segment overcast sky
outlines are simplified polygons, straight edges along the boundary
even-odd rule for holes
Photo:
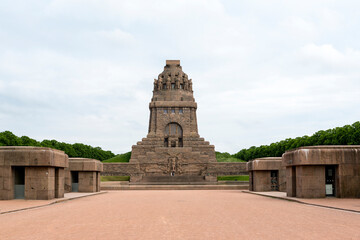
[[[152,95],[153,81],[163,69],[166,59],[180,59],[183,69],[193,80],[194,95],[198,105],[197,111],[199,134],[215,146],[216,151],[235,153],[243,148],[263,145],[289,138],[312,134],[317,131],[353,123],[360,120],[360,1],[303,0],[299,1],[179,0],[149,1],[85,0],[30,1],[2,0],[0,4],[0,131],[8,130],[19,136],[25,135],[39,140],[50,139],[71,143],[79,142],[119,153],[130,151],[132,145],[147,135],[149,112],[148,105]]]

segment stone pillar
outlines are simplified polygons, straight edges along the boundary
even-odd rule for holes
[[[295,167],[291,166],[290,167],[286,167],[286,192],[288,197],[296,197],[296,172]]]
[[[65,172],[63,168],[55,168],[55,198],[63,198],[64,196],[65,178]]]
[[[97,182],[96,173],[98,172],[89,172],[81,171],[83,172],[79,172],[79,192],[96,192],[96,186]]]
[[[46,200],[55,198],[55,167],[25,167],[25,199]]]
[[[101,177],[100,172],[96,172],[97,178],[97,186],[96,191],[99,192],[101,191]]]
[[[319,166],[315,166],[310,165],[306,166],[296,166],[296,197],[303,198],[322,198],[326,197],[325,186],[325,165]]]
[[[338,165],[338,171],[336,171],[336,176],[337,180],[336,183],[336,188],[335,192],[337,197],[341,197],[360,198],[360,163],[353,162],[355,163],[342,164]]]
[[[252,172],[253,176],[253,187],[254,191],[260,192],[265,191],[271,191],[271,182],[270,171],[254,171]]]
[[[14,179],[12,170],[11,166],[0,166],[0,200],[9,200],[14,198]]]

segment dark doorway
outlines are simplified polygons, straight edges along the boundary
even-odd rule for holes
[[[335,176],[335,166],[326,166],[325,169],[325,182],[326,196],[335,196]]]
[[[291,188],[292,186],[291,191],[291,195],[292,193],[291,197],[296,197],[296,167],[294,166],[292,167],[291,168],[291,186],[292,184]]]
[[[271,191],[277,191],[279,190],[278,177],[278,171],[276,170],[271,170],[271,174],[270,172],[271,178]]]
[[[179,142],[177,143],[179,143],[179,147],[183,147],[183,139],[181,138],[179,138]]]
[[[25,167],[14,167],[14,198],[17,199],[24,199],[25,197]]]
[[[73,192],[78,192],[78,186],[79,182],[78,173],[77,171],[72,171],[71,174],[72,191]]]
[[[55,187],[54,185],[55,193],[55,198],[59,198],[59,173],[60,169],[59,168],[55,168],[55,182],[54,180]]]
[[[168,140],[169,142],[168,138],[165,138],[164,141],[164,147],[168,147]]]

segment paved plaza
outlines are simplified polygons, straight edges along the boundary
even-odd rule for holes
[[[0,215],[0,239],[131,239],[360,239],[360,213],[318,207],[289,201],[250,194],[239,191],[204,190],[162,191],[142,191],[111,191],[107,193],[62,202],[42,207]],[[0,201],[0,206],[6,204],[7,201]]]

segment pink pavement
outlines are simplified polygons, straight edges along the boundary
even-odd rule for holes
[[[317,207],[235,191],[208,190],[158,191],[114,191],[103,194],[73,200],[33,209],[0,215],[0,240],[23,239],[166,239],[360,239],[360,214],[355,213]]]

